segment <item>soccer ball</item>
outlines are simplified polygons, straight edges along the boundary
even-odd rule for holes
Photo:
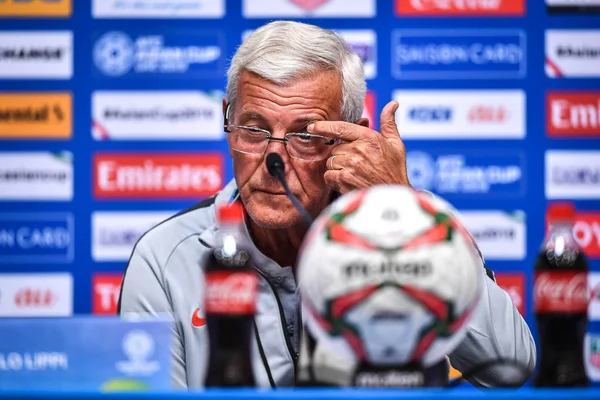
[[[426,368],[439,362],[463,340],[469,319],[479,300],[484,281],[483,261],[471,236],[455,217],[455,211],[447,202],[430,194],[416,191],[406,186],[384,185],[348,193],[332,203],[314,222],[303,243],[298,260],[298,278],[306,327],[315,339],[347,362],[386,366],[400,366],[416,363]]]

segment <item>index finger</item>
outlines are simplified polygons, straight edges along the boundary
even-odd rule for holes
[[[307,130],[309,133],[318,134],[331,138],[340,139],[349,142],[359,140],[369,140],[370,136],[375,132],[370,129],[360,125],[342,121],[316,121],[308,125]]]

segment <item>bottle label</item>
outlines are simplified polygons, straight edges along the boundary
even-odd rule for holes
[[[256,304],[258,280],[256,274],[252,271],[207,271],[205,277],[206,286],[205,301],[205,312],[208,314],[220,314],[241,315],[254,314],[256,311]]]
[[[535,273],[534,282],[534,297],[535,311],[542,313],[583,313],[587,311],[589,300],[587,288],[587,273],[579,271],[541,271]]]

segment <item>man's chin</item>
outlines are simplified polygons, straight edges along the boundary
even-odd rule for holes
[[[266,229],[285,229],[293,226],[302,221],[299,214],[291,205],[288,207],[276,208],[267,206],[257,207],[250,206],[246,208],[247,213],[254,223],[259,226]]]

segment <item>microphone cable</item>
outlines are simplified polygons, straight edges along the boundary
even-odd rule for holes
[[[290,190],[284,175],[284,171],[285,165],[280,155],[272,152],[267,155],[266,160],[267,171],[274,177],[277,178],[282,185],[287,196],[300,215],[307,225],[311,225],[313,221],[309,214]]]

